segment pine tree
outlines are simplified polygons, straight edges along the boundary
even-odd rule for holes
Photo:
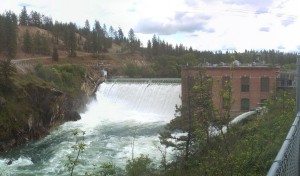
[[[6,60],[1,60],[0,63],[0,88],[4,89],[2,88],[8,89],[11,84],[11,80],[10,77],[14,75],[16,73],[16,69],[14,65],[11,63],[11,59],[7,58]]]
[[[204,141],[209,142],[209,127],[210,123],[214,120],[214,109],[212,99],[211,87],[212,83],[210,79],[206,78],[203,70],[201,68],[197,77],[187,77],[188,85],[188,101],[181,106],[182,107],[177,107],[176,113],[176,117],[166,126],[166,130],[160,134],[161,143],[167,147],[173,147],[178,150],[182,152],[184,160],[188,161],[191,155],[197,152],[201,151],[201,145]],[[175,135],[174,133],[178,132],[181,134]]]
[[[130,51],[132,54],[135,50],[135,48],[136,38],[134,32],[132,28],[131,27],[128,34],[129,46]]]
[[[38,30],[34,36],[33,43],[33,54],[42,54],[41,47],[42,46],[41,35],[39,31]]]
[[[29,22],[29,17],[27,13],[26,6],[23,6],[23,8],[19,17],[19,24],[21,25],[28,26]]]
[[[69,27],[68,32],[68,45],[69,53],[69,57],[76,57],[77,39],[76,41],[76,25],[71,23],[70,23],[68,27]]]
[[[27,29],[23,37],[23,51],[26,53],[32,53],[33,45],[32,37],[31,36],[28,30]]]
[[[17,52],[17,17],[13,12],[9,11],[10,12],[6,12],[5,23],[5,37],[7,37],[3,39],[5,43],[6,49],[6,56],[10,59],[15,57]]]
[[[57,47],[54,47],[53,50],[52,56],[52,60],[57,61],[59,60],[59,56],[58,52]]]

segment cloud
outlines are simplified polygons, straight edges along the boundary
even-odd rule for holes
[[[258,0],[224,0],[224,2],[230,4],[245,5],[249,5],[255,7],[268,7],[272,4],[274,0],[262,0],[256,1]]]
[[[224,51],[235,51],[238,49],[234,46],[230,45],[223,45],[221,50]]]
[[[189,6],[189,7],[193,7],[198,6],[198,2],[200,1],[197,0],[185,0],[185,4]]]
[[[174,16],[172,18],[164,19],[156,19],[148,18],[140,20],[139,21],[135,27],[135,31],[138,33],[151,34],[156,33],[160,35],[169,35],[181,32],[185,32],[190,33],[197,31],[203,31],[201,32],[212,33],[216,31],[212,28],[207,28],[207,23],[210,18],[211,17],[201,14],[193,14],[182,12],[176,12]]]
[[[257,15],[261,14],[265,14],[269,12],[268,8],[264,7],[259,8],[258,10],[256,10],[255,14],[259,14]]]
[[[27,6],[25,7],[31,7],[32,5],[28,3],[27,3],[22,2],[17,5],[21,7]]]
[[[300,52],[300,45],[298,45],[297,48]]]
[[[283,50],[286,49],[284,46],[280,45],[276,48],[279,50]]]
[[[258,30],[264,32],[269,32],[270,30],[270,28],[268,27],[262,27]]]
[[[286,27],[294,23],[295,21],[295,17],[288,17],[284,19],[281,21],[281,24]]]

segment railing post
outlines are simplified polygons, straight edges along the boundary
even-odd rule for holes
[[[297,103],[296,105],[296,109],[298,113],[300,110],[300,54],[297,54],[297,67],[296,82],[296,103]]]

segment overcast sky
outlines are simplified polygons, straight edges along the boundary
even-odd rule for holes
[[[155,34],[170,43],[181,43],[199,50],[234,50],[241,51],[253,49],[257,50],[266,49],[273,49],[288,52],[300,52],[300,0],[79,0],[0,0],[0,12],[4,13],[7,10],[11,10],[19,15],[23,6],[26,6],[29,14],[31,10],[39,12],[56,20],[62,22],[74,22],[79,26],[83,27],[86,19],[88,19],[92,27],[95,20],[99,20],[101,25],[113,26],[116,30],[120,25],[126,35],[131,27],[144,44]]]

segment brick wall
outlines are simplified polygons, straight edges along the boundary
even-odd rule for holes
[[[222,109],[222,101],[220,97],[219,93],[222,87],[222,78],[225,76],[229,76],[232,84],[233,90],[233,102],[231,110],[233,112],[241,112],[241,99],[249,99],[249,109],[253,109],[259,107],[262,99],[268,99],[276,89],[276,80],[278,73],[279,69],[275,67],[256,66],[254,67],[233,67],[235,68],[227,67],[206,67],[205,72],[206,76],[213,78],[213,85],[212,89],[213,95],[213,100],[214,104],[217,109]],[[189,76],[194,78],[198,73],[198,67],[183,67],[181,72],[182,86],[182,102],[183,104],[187,102],[187,94],[188,80]],[[249,92],[241,92],[241,78],[244,76],[249,77]],[[269,92],[261,92],[261,77],[269,77]]]

